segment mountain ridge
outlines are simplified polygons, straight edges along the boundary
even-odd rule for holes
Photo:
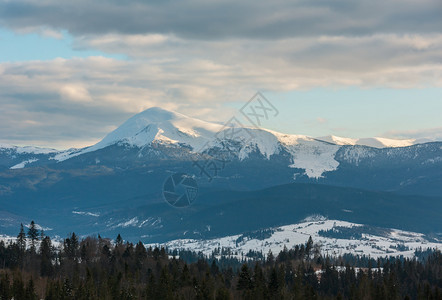
[[[56,153],[69,151],[72,152],[84,149],[91,149],[87,151],[93,151],[112,144],[112,143],[126,141],[133,145],[145,146],[133,138],[149,125],[157,125],[164,124],[168,121],[173,125],[177,124],[176,129],[182,130],[183,133],[196,136],[202,136],[209,138],[217,133],[223,126],[217,123],[205,121],[187,116],[178,112],[164,109],[160,107],[152,107],[134,115],[123,123],[116,129],[109,133],[101,140],[96,144],[83,148],[73,148],[65,150],[60,150],[49,148],[29,146],[18,146],[0,143],[0,148],[7,149],[16,149],[20,152],[40,154],[41,153]],[[337,145],[357,145],[378,148],[384,148],[405,147],[417,144],[437,141],[429,139],[396,139],[380,137],[362,138],[349,138],[332,135],[317,137],[313,137],[305,135],[283,133],[268,129],[262,128],[258,129],[265,131],[281,137],[287,137],[291,140],[302,139],[317,140],[330,143]],[[204,129],[200,132],[194,132],[193,128]],[[156,137],[156,133],[151,139],[146,139],[151,141]],[[257,129],[252,127],[244,127],[250,129]],[[132,143],[129,142],[132,138]]]
[[[229,124],[223,125],[204,121],[186,116],[180,113],[166,110],[158,107],[152,107],[133,116],[117,128],[108,134],[99,142],[91,146],[79,149],[71,149],[63,151],[54,151],[46,149],[30,148],[35,151],[23,150],[16,148],[0,148],[0,154],[10,152],[10,156],[8,168],[15,169],[61,162],[115,145],[139,149],[140,155],[144,149],[149,148],[154,144],[162,145],[163,148],[188,148],[189,155],[198,155],[216,151],[229,145],[227,150],[234,153],[239,160],[246,159],[255,152],[267,159],[285,152],[289,159],[288,167],[296,169],[304,169],[307,176],[314,179],[322,178],[326,172],[336,171],[340,164],[335,158],[339,150],[346,146],[353,146],[368,147],[366,152],[370,152],[370,148],[375,149],[404,148],[413,146],[413,140],[395,140],[382,138],[354,139],[331,136],[319,138],[315,138],[303,135],[286,134],[263,128],[243,127],[234,127],[239,124]],[[9,160],[3,157],[4,164]],[[97,156],[96,161],[102,161]],[[360,145],[364,143],[371,146]]]

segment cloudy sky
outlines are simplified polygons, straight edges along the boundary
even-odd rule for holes
[[[159,106],[202,119],[221,122],[230,118],[256,91],[260,91],[281,111],[277,118],[265,126],[278,131],[315,136],[334,135],[352,137],[380,136],[394,138],[442,138],[442,2],[438,0],[321,0],[229,1],[207,0],[158,1],[0,0],[0,143],[23,145],[29,144],[59,148],[79,147],[93,144],[132,115],[153,106]]]

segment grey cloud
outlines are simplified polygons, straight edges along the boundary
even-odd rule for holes
[[[434,57],[439,57],[436,50],[441,48],[442,40],[440,36],[401,37],[394,36],[367,37],[357,42],[362,45],[371,45],[370,39],[379,39],[376,52],[369,56],[371,50],[354,48],[355,41],[340,37],[323,43],[334,43],[338,50],[327,53],[308,55],[308,48],[317,47],[316,39],[283,40],[266,44],[260,41],[237,42],[231,41],[205,42],[159,39],[162,46],[150,46],[150,38],[145,39],[148,46],[129,36],[115,35],[97,39],[81,41],[85,43],[93,43],[105,49],[111,48],[116,51],[123,47],[130,47],[134,52],[134,60],[121,61],[100,57],[61,59],[0,64],[0,142],[43,145],[58,147],[85,146],[85,141],[96,141],[133,114],[152,106],[160,106],[205,119],[222,121],[232,115],[218,108],[227,102],[244,101],[257,91],[281,91],[322,86],[358,86],[367,87],[380,86],[395,87],[442,86],[442,66],[428,63]],[[352,56],[345,68],[340,67],[338,58],[345,55]],[[415,48],[420,49],[417,57],[406,54]],[[357,66],[358,57],[365,62]],[[375,67],[365,68],[371,62]],[[114,42],[122,39],[122,45]],[[384,57],[381,53],[391,53]],[[390,48],[395,50],[383,51]]]
[[[181,110],[198,116],[198,109],[207,109],[207,107],[196,108],[192,103],[192,99],[199,101],[207,96],[209,88],[201,88],[184,81],[164,76],[164,70],[135,62],[123,62],[97,57],[81,59],[24,62],[20,63],[4,63],[0,65],[0,142],[19,144],[30,144],[66,148],[74,146],[85,146],[101,138],[132,115],[152,106],[161,106],[167,109]],[[87,91],[91,98],[86,101],[76,98],[76,90]],[[66,86],[70,88],[67,94],[61,93]]]
[[[130,35],[108,34],[110,35],[84,37],[75,41],[74,46],[80,48],[95,48],[108,53],[124,53],[135,59],[142,59],[155,61],[159,58],[180,64],[191,59],[205,60],[214,65],[222,72],[236,67],[252,71],[271,68],[280,69],[282,74],[286,69],[304,68],[311,71],[320,70],[326,73],[330,71],[336,74],[343,72],[354,75],[379,71],[395,68],[403,68],[433,65],[436,71],[442,58],[442,34],[412,35],[401,35],[383,34],[359,37],[330,36],[316,37],[302,37],[278,40],[270,42],[264,40],[244,39],[239,40],[205,41],[188,40],[166,35]]]
[[[405,130],[401,131],[395,130],[386,132],[383,136],[390,137],[388,138],[409,139],[415,139],[419,141],[425,142],[430,141],[441,141],[442,139],[442,127],[438,127],[434,128],[427,128],[415,130]]]
[[[197,39],[256,38],[272,39],[301,36],[338,35],[367,35],[379,33],[431,33],[440,32],[442,27],[442,3],[438,0],[398,0],[387,1],[383,0],[363,1],[346,0],[330,1],[325,0],[311,1],[307,0],[289,1],[276,0],[272,1],[211,1],[201,0],[167,1],[87,1],[83,0],[69,1],[2,0],[0,4],[0,24],[17,29],[29,27],[47,26],[58,29],[66,29],[75,35],[118,33],[128,34],[149,33],[174,34],[178,36]]]

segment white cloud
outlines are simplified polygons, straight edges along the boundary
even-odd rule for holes
[[[99,56],[95,57],[7,63],[0,63],[0,136],[13,141],[35,141],[36,136],[57,143],[61,140],[95,140],[105,134],[105,129],[150,106],[160,106],[207,119],[225,120],[231,111],[218,109],[226,102],[244,101],[257,91],[286,91],[324,87],[401,88],[442,87],[442,6],[439,0],[361,1],[356,5],[353,0],[331,1],[208,1],[197,0],[177,2],[159,1],[148,3],[141,1],[131,1],[122,5],[114,1],[94,2],[82,0],[68,2],[51,0],[0,0],[0,25],[22,33],[33,32],[52,38],[62,38],[66,31],[73,35],[72,49],[97,50],[107,54],[123,54],[128,60],[117,60]]]
[[[53,128],[25,125],[16,126],[17,121],[2,117],[0,121],[0,136],[9,136],[10,140],[29,139],[29,134],[46,138],[43,132],[51,131],[54,139],[64,139],[72,126],[78,128],[76,133],[71,132],[72,140],[101,138],[105,133],[103,128],[121,122],[130,115],[152,106],[159,106],[206,119],[222,121],[229,116],[230,111],[218,109],[225,103],[246,100],[258,90],[265,91],[287,91],[320,87],[337,87],[356,86],[365,88],[389,87],[393,88],[442,87],[442,65],[434,61],[442,61],[442,35],[405,36],[401,35],[380,35],[361,37],[324,36],[316,38],[300,38],[277,40],[270,43],[257,40],[192,41],[170,36],[146,36],[137,44],[136,39],[141,36],[109,35],[104,40],[99,37],[84,37],[74,42],[80,47],[100,46],[99,50],[112,53],[124,53],[125,49],[130,48],[131,59],[119,60],[102,57],[63,59],[59,58],[49,61],[35,61],[0,64],[0,103],[8,115],[28,111],[31,120],[42,121],[41,116],[33,117],[36,113],[42,111],[57,116],[69,114],[72,118],[71,124],[62,119]],[[108,118],[111,114],[116,117],[111,124]],[[86,123],[82,120],[87,116],[90,120]],[[150,39],[158,41],[151,44]]]
[[[68,100],[83,102],[87,102],[92,101],[92,99],[87,89],[81,84],[65,84],[60,87],[60,96],[65,99]]]
[[[391,138],[402,139],[406,138],[419,140],[426,141],[442,141],[442,127],[437,127],[435,128],[429,128],[414,130],[394,130],[386,132],[383,136]]]

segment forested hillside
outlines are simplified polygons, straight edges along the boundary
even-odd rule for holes
[[[264,256],[252,253],[241,260],[229,258],[227,248],[207,258],[197,253],[159,248],[147,248],[140,242],[136,244],[125,242],[119,234],[114,241],[99,236],[80,239],[74,232],[60,242],[53,242],[32,223],[26,230],[22,227],[16,239],[10,242],[0,241],[0,299],[201,299],[442,299],[442,256],[439,250],[430,250],[417,253],[416,259],[388,258],[375,260],[364,257],[347,256],[343,257],[324,257],[319,254],[318,247],[311,238],[305,245],[300,245],[277,254],[268,253]]]

